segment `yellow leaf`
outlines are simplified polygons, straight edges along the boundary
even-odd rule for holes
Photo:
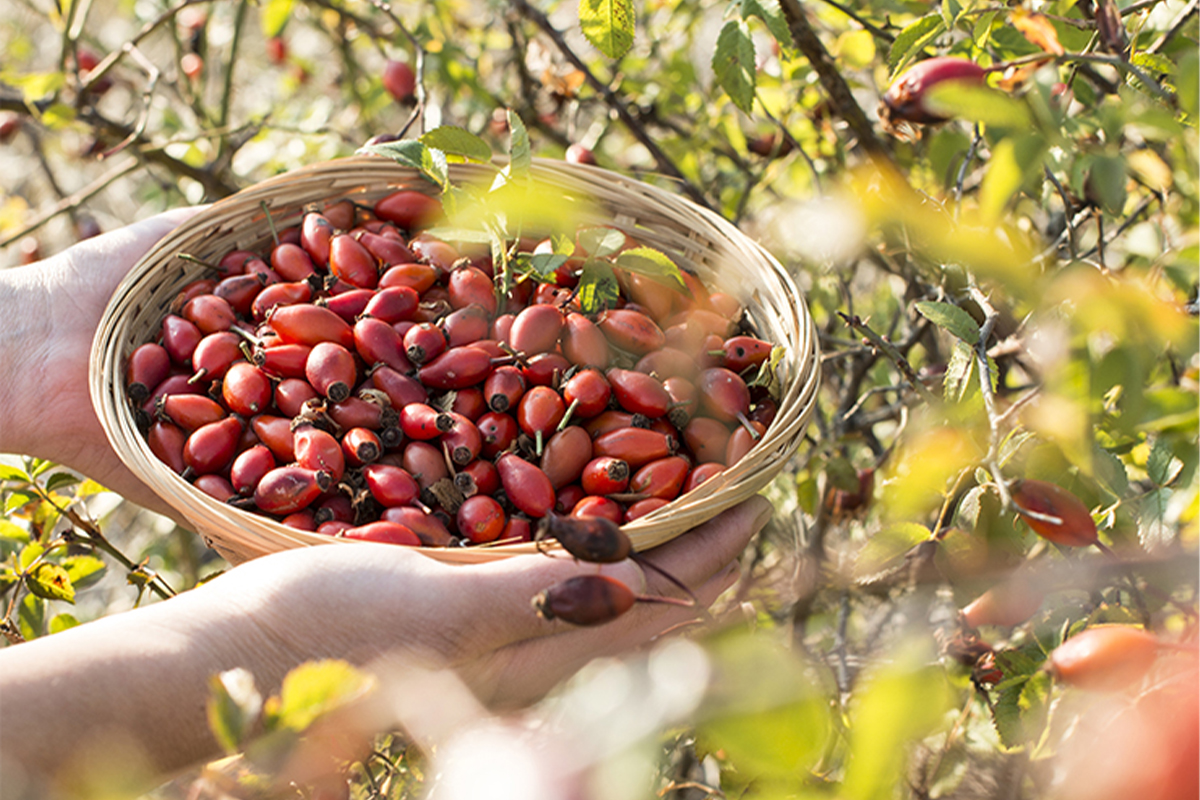
[[[1064,55],[1064,49],[1058,40],[1057,33],[1048,18],[1041,14],[1029,12],[1022,8],[1016,8],[1011,15],[1012,23],[1027,40],[1044,51],[1056,55]]]

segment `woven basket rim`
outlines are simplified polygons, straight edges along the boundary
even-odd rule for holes
[[[94,339],[89,384],[94,405],[113,447],[128,467],[196,527],[198,533],[224,554],[236,553],[225,536],[251,557],[286,547],[351,541],[291,529],[263,516],[242,512],[208,498],[155,459],[134,425],[132,411],[123,396],[123,363],[132,314],[149,314],[152,294],[173,286],[163,275],[187,270],[170,262],[180,246],[223,240],[224,226],[249,225],[260,199],[273,209],[297,204],[285,198],[292,192],[323,192],[329,201],[359,193],[377,193],[394,184],[425,189],[416,171],[375,156],[357,156],[310,165],[266,180],[215,203],[167,235],[140,260],[115,290]],[[664,230],[655,234],[670,238],[675,255],[699,270],[705,258],[722,256],[713,248],[732,248],[749,263],[770,272],[765,278],[789,303],[777,311],[780,317],[793,316],[796,353],[788,353],[794,368],[779,400],[780,414],[761,441],[742,462],[660,510],[623,526],[639,550],[653,547],[680,535],[679,521],[704,520],[728,505],[731,490],[743,500],[763,487],[796,449],[813,411],[819,379],[819,352],[815,329],[802,295],[788,271],[764,248],[718,214],[660,188],[598,167],[534,158],[531,172],[538,178],[593,197],[611,194],[617,211],[612,220],[613,227],[632,228],[639,241],[651,230],[643,223],[652,217]],[[420,552],[450,562],[470,562],[537,552],[535,543],[447,548],[415,548]],[[456,179],[495,174],[495,165],[450,165]],[[666,229],[677,222],[687,235]],[[259,225],[258,239],[267,237]]]

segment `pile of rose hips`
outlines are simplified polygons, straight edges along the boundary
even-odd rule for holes
[[[216,500],[264,514],[297,529],[356,539],[428,546],[530,540],[537,520],[553,512],[570,517],[603,517],[621,525],[656,510],[736,462],[753,446],[777,413],[777,403],[752,377],[767,372],[773,345],[740,331],[740,304],[681,270],[684,291],[645,275],[614,268],[621,292],[613,306],[585,314],[577,287],[586,254],[578,249],[545,280],[527,274],[508,282],[493,273],[492,256],[458,250],[424,230],[443,215],[440,201],[415,190],[398,190],[368,209],[345,200],[305,213],[299,226],[277,232],[267,253],[235,250],[210,266],[215,274],[182,288],[154,341],[137,347],[127,362],[126,387],[151,449],[162,462]],[[514,253],[548,253],[551,242],[511,242]]]

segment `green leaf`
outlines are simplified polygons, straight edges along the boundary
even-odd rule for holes
[[[268,37],[277,37],[292,14],[294,0],[266,0],[261,7],[261,27],[264,34]]]
[[[1035,169],[1040,171],[1041,141],[1038,137],[1027,136],[1016,139],[1004,138],[992,148],[992,157],[980,191],[980,208],[985,219],[999,221],[1009,201]]]
[[[1176,538],[1175,527],[1167,522],[1168,508],[1173,492],[1169,489],[1155,489],[1145,494],[1138,503],[1137,521],[1139,541],[1148,552],[1155,553],[1169,547]]]
[[[491,148],[484,140],[472,133],[462,128],[454,126],[441,126],[422,135],[419,140],[428,147],[434,148],[449,154],[456,155],[478,162],[487,162],[491,160],[493,154]]]
[[[15,491],[8,495],[4,507],[4,514],[8,515],[24,506],[37,500],[38,496],[35,492],[23,491]]]
[[[1093,449],[1093,456],[1092,460],[1095,477],[1117,497],[1123,497],[1127,492],[1129,487],[1128,476],[1125,465],[1117,456],[1096,444]]]
[[[972,40],[976,48],[985,49],[995,20],[999,12],[997,11],[992,11],[980,15],[972,31]]]
[[[1089,184],[1094,190],[1103,208],[1113,214],[1121,213],[1124,205],[1126,194],[1126,169],[1124,157],[1118,155],[1110,156],[1102,156],[1093,158],[1089,179]]]
[[[1161,487],[1169,486],[1180,474],[1184,466],[1183,462],[1175,456],[1166,437],[1158,437],[1147,459],[1147,474],[1154,483]]]
[[[741,15],[744,20],[755,16],[764,23],[774,38],[785,51],[791,51],[793,47],[793,42],[790,31],[778,0],[741,0]]]
[[[27,482],[30,480],[29,476],[21,469],[15,466],[4,464],[0,464],[0,481],[5,481],[9,480]]]
[[[584,264],[577,287],[578,297],[582,310],[586,313],[591,314],[614,306],[619,298],[619,286],[610,262],[600,259],[590,259]]]
[[[267,722],[270,730],[289,729],[295,731],[304,731],[318,718],[361,697],[374,687],[375,681],[370,675],[341,660],[324,660],[304,663],[290,671],[284,678],[280,695],[272,698],[266,704]]]
[[[510,158],[509,171],[510,177],[517,179],[523,179],[528,176],[532,162],[532,155],[530,139],[525,125],[516,111],[508,109],[508,120],[510,131],[510,137],[509,154]]]
[[[985,499],[994,496],[994,488],[987,485],[980,485],[972,488],[964,495],[956,510],[956,522],[957,526],[967,531],[974,531],[978,527],[980,514],[984,507]]]
[[[633,43],[635,27],[635,13],[632,0],[580,0],[578,10],[582,32],[591,44],[611,59],[619,59],[629,50]]]
[[[547,282],[553,281],[554,272],[568,260],[568,256],[555,253],[538,253],[520,257],[521,270],[523,274],[533,274],[540,280]]]
[[[47,561],[38,564],[26,574],[27,587],[37,596],[49,600],[62,600],[74,604],[75,590],[67,571],[63,566]]]
[[[207,704],[208,724],[218,742],[227,753],[235,753],[240,751],[260,714],[263,703],[251,672],[243,668],[235,668],[212,676],[209,680],[210,695]]]
[[[935,324],[953,334],[968,344],[973,345],[979,342],[979,326],[970,314],[958,306],[950,303],[930,301],[916,302],[917,311]]]
[[[621,252],[616,259],[616,264],[621,268],[648,278],[663,285],[683,291],[685,286],[678,267],[670,258],[660,251],[649,247],[637,247]]]
[[[403,166],[415,169],[424,177],[444,190],[448,182],[448,171],[444,154],[428,147],[418,140],[407,139],[362,147],[357,152],[361,154],[376,155],[392,159]]]
[[[49,492],[57,491],[80,482],[80,478],[73,474],[66,472],[57,472],[50,476],[45,483],[45,489]]]
[[[940,14],[931,13],[919,19],[902,29],[893,42],[889,55],[889,69],[893,77],[914,58],[934,38],[945,30],[945,23]]]
[[[65,84],[65,75],[61,72],[32,73],[20,74],[0,69],[0,81],[20,90],[26,103],[31,104],[61,89]]]
[[[79,499],[101,493],[107,492],[110,490],[93,480],[89,479],[85,479],[76,490],[75,497]]]
[[[1169,76],[1175,75],[1177,70],[1176,65],[1168,58],[1160,54],[1139,51],[1130,59],[1131,63],[1152,74],[1156,73]]]
[[[925,106],[943,116],[965,119],[994,127],[1028,130],[1032,125],[1032,118],[1028,109],[1022,102],[1000,91],[984,86],[957,81],[950,81],[931,87],[925,94]]]
[[[712,58],[712,67],[718,83],[728,94],[736,106],[748,115],[752,112],[755,97],[756,75],[755,48],[748,29],[743,21],[729,20],[723,27],[718,37],[715,51]]]
[[[872,536],[858,554],[854,567],[855,579],[865,580],[899,566],[910,551],[919,544],[931,538],[931,532],[925,526],[915,523],[898,523],[884,529]]]
[[[18,627],[23,637],[30,640],[40,637],[46,631],[46,622],[45,618],[47,602],[33,593],[28,593],[22,600],[18,609]]]
[[[30,532],[12,522],[5,519],[0,519],[0,539],[4,539],[21,543],[28,543],[30,540]]]
[[[46,552],[44,547],[40,542],[34,541],[24,547],[20,552],[17,559],[17,569],[24,572]]]
[[[947,365],[943,383],[943,395],[946,400],[958,403],[963,401],[971,392],[974,385],[972,379],[976,362],[975,353],[971,346],[959,340],[954,342],[952,353]]]
[[[830,486],[849,492],[858,492],[861,487],[857,470],[847,458],[839,456],[828,460],[824,469],[827,481]]]
[[[626,238],[624,233],[613,228],[603,227],[594,227],[581,230],[578,234],[578,242],[583,251],[593,258],[603,258],[619,252],[626,242]]]
[[[1200,112],[1200,54],[1193,48],[1179,62],[1176,80],[1176,95],[1181,109],[1195,121]]]
[[[62,565],[66,570],[71,581],[76,588],[84,588],[97,582],[103,575],[106,569],[105,561],[91,555],[72,555],[62,559]]]
[[[49,621],[49,633],[54,634],[76,627],[80,624],[78,619],[74,615],[64,612],[56,615]]]

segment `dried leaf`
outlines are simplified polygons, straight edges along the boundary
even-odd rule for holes
[[[1042,14],[1029,12],[1023,8],[1018,8],[1013,10],[1010,18],[1015,28],[1030,42],[1044,51],[1056,55],[1063,55],[1065,51],[1058,39],[1057,33],[1049,19]]]

